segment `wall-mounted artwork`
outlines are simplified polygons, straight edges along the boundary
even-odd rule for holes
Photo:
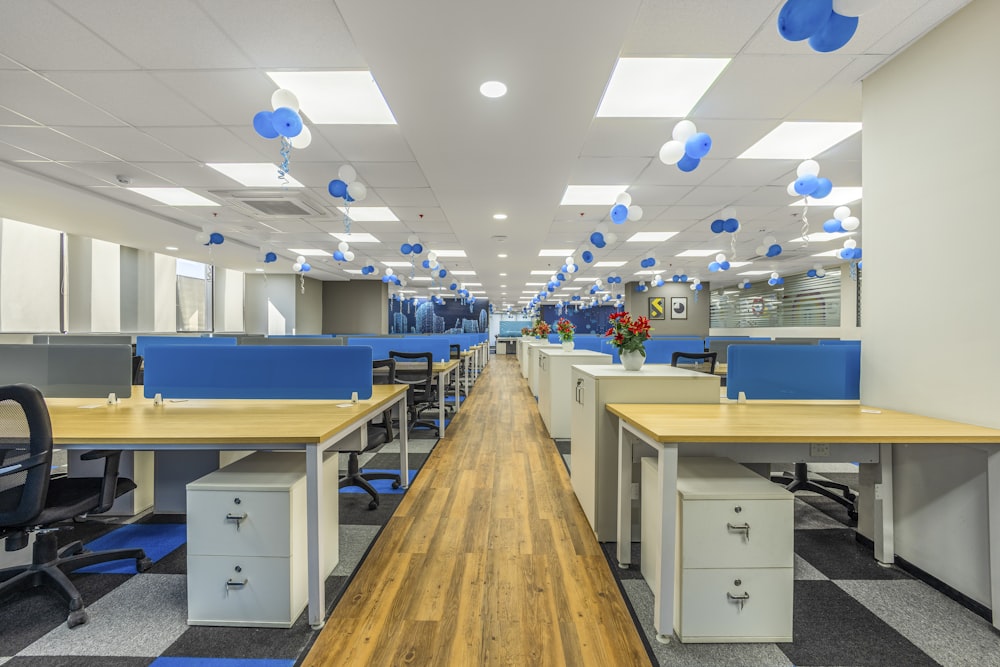
[[[435,334],[448,333],[484,333],[488,331],[488,300],[478,298],[474,304],[464,303],[457,299],[445,299],[443,304],[436,305],[426,300],[414,305],[411,299],[399,302],[389,301],[389,333],[396,334],[431,333]]]
[[[648,297],[648,320],[662,320],[666,319],[666,309],[665,305],[666,297],[660,296]]]
[[[670,297],[670,319],[675,320],[684,320],[688,319],[687,306],[688,297]]]

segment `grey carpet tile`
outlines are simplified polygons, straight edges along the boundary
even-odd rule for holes
[[[408,442],[408,454],[428,454],[433,449],[437,442],[437,439],[415,439]],[[385,453],[399,453],[399,440],[397,439],[383,446],[380,452]]]
[[[840,529],[844,528],[844,524],[835,519],[825,512],[804,501],[801,495],[796,495],[794,506],[794,526],[796,530],[833,529]]]
[[[146,667],[152,663],[155,658],[145,657],[124,657],[68,655],[70,656],[27,656],[15,657],[5,663],[0,658],[0,664],[9,667]]]
[[[772,643],[712,644],[683,644],[675,640],[668,644],[662,644],[656,641],[652,622],[654,597],[645,581],[632,579],[621,582],[641,624],[642,630],[659,664],[664,667],[789,667],[793,665],[776,645]]]
[[[602,548],[607,559],[609,567],[611,567],[616,577],[622,580],[635,579],[643,580],[640,567],[640,555],[641,545],[637,542],[633,542],[630,550],[631,560],[630,566],[626,569],[618,568],[616,550],[617,552],[617,544],[613,542],[600,543]]]
[[[832,518],[843,526],[854,528],[857,524],[856,520],[850,518],[846,507],[837,502],[820,495],[807,492],[801,492],[796,494],[796,499],[808,504]]]
[[[802,556],[794,555],[794,580],[827,580],[828,578],[802,558]]]
[[[932,588],[916,580],[886,581],[865,581],[844,580],[834,582],[939,663],[948,667],[1000,667],[1000,637],[988,622]]]
[[[187,549],[185,543],[156,562],[148,573],[157,574],[167,574],[186,575],[187,571]]]
[[[404,496],[403,494],[380,494],[380,505],[374,510],[369,509],[370,496],[366,493],[341,493],[339,501],[339,525],[364,525],[383,526],[394,512]]]
[[[113,591],[88,606],[89,620],[87,624],[71,630],[62,624],[23,650],[20,654],[42,656],[65,656],[70,655],[154,657],[159,655],[187,629],[187,600],[186,577],[178,575],[161,575],[145,573],[134,576]]]
[[[248,659],[275,659],[296,660],[311,644],[314,634],[307,621],[307,612],[303,611],[290,629],[195,626],[188,627],[161,655],[167,657],[224,658],[229,660]]]
[[[339,544],[339,551],[340,555],[339,562],[332,574],[336,576],[349,576],[359,564],[381,527],[373,525],[340,525]]]
[[[875,560],[872,550],[856,542],[854,530],[843,528],[834,530],[803,530],[795,532],[795,552],[830,579],[911,579],[910,576],[897,567],[882,567]]]
[[[58,594],[46,587],[39,587],[4,598],[0,606],[0,655],[11,656],[16,654],[50,632],[55,627],[61,624],[65,627],[65,621],[68,614],[68,606]],[[135,575],[115,574],[71,574],[70,578],[80,593],[86,605],[92,605]]]
[[[777,644],[794,664],[800,667],[819,665],[850,665],[854,667],[938,667],[940,665],[881,619],[831,581],[796,581],[794,591],[793,642]]]

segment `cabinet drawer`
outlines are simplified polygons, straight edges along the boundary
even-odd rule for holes
[[[187,501],[188,513],[187,520],[188,554],[223,555],[241,554],[251,556],[288,557],[293,551],[290,535],[292,492],[189,490]],[[304,503],[299,503],[297,507],[304,508]]]
[[[686,569],[681,572],[679,592],[680,608],[676,623],[677,634],[683,642],[788,642],[792,640],[793,567],[782,568]],[[745,597],[741,606],[739,599]]]
[[[188,623],[192,625],[215,625],[257,627],[290,627],[306,605],[306,592],[304,558],[298,563],[288,558],[188,555]]]
[[[685,500],[679,503],[681,510],[680,523],[682,551],[681,556],[681,567],[715,568],[732,567],[791,567],[793,563],[793,503],[790,495],[787,500]]]

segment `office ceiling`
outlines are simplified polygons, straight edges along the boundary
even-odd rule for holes
[[[840,248],[842,241],[791,243],[803,232],[802,211],[786,191],[800,160],[748,160],[735,158],[783,121],[861,121],[861,79],[968,2],[964,0],[884,0],[862,17],[856,36],[841,50],[823,55],[779,37],[775,25],[782,0],[553,0],[378,2],[367,0],[300,0],[291,4],[252,0],[98,0],[0,0],[0,159],[10,167],[0,185],[0,215],[137,247],[251,272],[290,273],[298,247],[335,251],[345,218],[326,189],[342,164],[352,164],[369,193],[360,206],[389,206],[400,222],[352,222],[352,232],[371,232],[381,243],[353,243],[356,261],[338,264],[330,257],[310,257],[313,278],[377,280],[386,262],[405,261],[398,248],[415,234],[427,250],[465,250],[465,258],[440,257],[445,269],[476,272],[457,276],[497,304],[511,303],[549,278],[530,271],[556,271],[564,257],[539,257],[541,248],[582,250],[599,222],[609,223],[609,206],[560,206],[567,185],[627,185],[633,202],[645,211],[640,221],[611,226],[618,240],[595,253],[599,261],[626,262],[616,269],[585,266],[573,278],[605,278],[610,270],[633,281],[641,259],[655,254],[665,279],[682,272],[718,286],[736,284],[747,270],[792,274],[840,260],[812,255]],[[205,166],[207,162],[280,162],[278,143],[258,137],[250,123],[278,87],[266,71],[371,70],[398,125],[315,125],[302,108],[314,140],[290,156],[290,175],[307,187],[288,191],[311,211],[300,217],[259,216],[238,201],[252,190]],[[656,158],[679,118],[596,118],[596,111],[618,57],[724,57],[733,59],[688,116],[715,141],[710,154],[689,174]],[[837,187],[862,185],[860,132],[814,158]],[[167,207],[126,187],[185,187],[222,205],[215,207]],[[716,250],[753,265],[709,274],[710,257],[675,257],[690,249]],[[708,225],[731,205],[742,225],[732,256],[729,235],[713,235]],[[485,99],[477,89],[486,80],[503,80],[510,92],[500,99]],[[626,242],[638,231],[678,231],[665,243]],[[785,251],[774,259],[754,257],[766,235],[774,235]],[[226,244],[206,248],[194,240],[205,225],[225,235]],[[810,230],[817,233],[833,208],[813,206],[808,213]],[[264,266],[257,258],[260,247],[277,252],[279,261]],[[410,279],[407,288],[426,295],[430,282]],[[366,263],[379,268],[375,276],[351,275]],[[850,205],[864,228],[861,201]]]

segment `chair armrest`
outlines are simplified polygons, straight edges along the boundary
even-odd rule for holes
[[[20,473],[36,467],[40,465],[44,465],[49,455],[48,452],[43,452],[27,458],[15,464],[0,467],[0,477],[8,475]]]
[[[116,495],[119,465],[122,452],[118,450],[93,450],[81,454],[81,460],[95,460],[101,458],[105,458],[105,463],[101,491],[100,505],[91,512],[96,514],[105,512],[110,509],[116,499]]]

